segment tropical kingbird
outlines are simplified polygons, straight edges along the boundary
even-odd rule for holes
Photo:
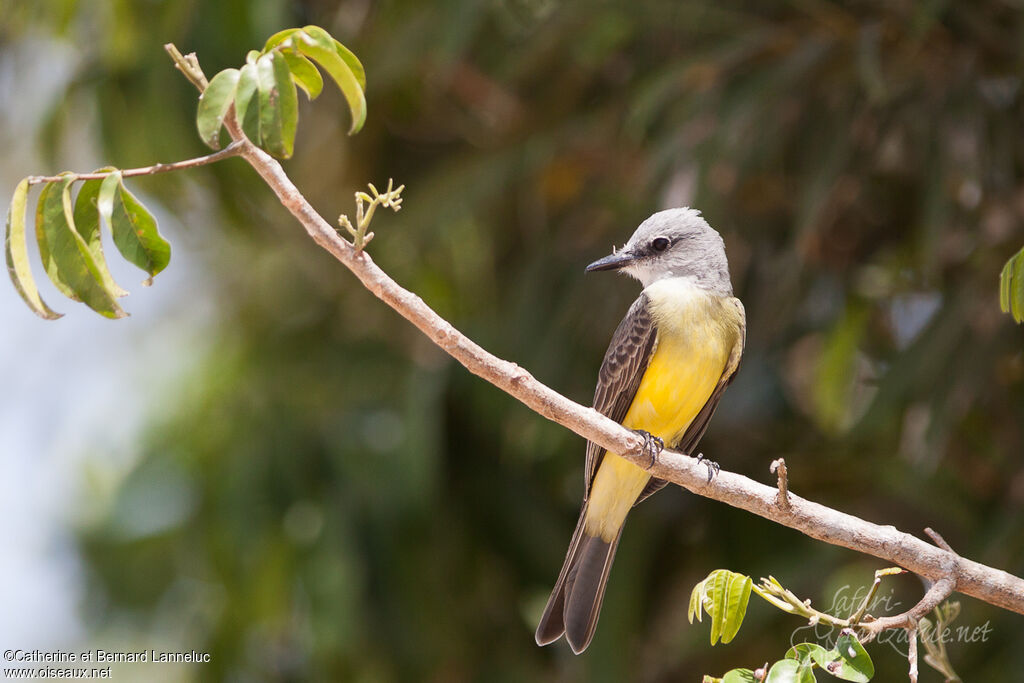
[[[694,209],[680,208],[658,212],[641,224],[622,249],[589,265],[586,270],[620,270],[639,280],[644,288],[615,331],[600,369],[593,405],[596,410],[645,436],[653,458],[664,444],[691,455],[703,435],[721,397],[739,367],[745,340],[745,314],[741,302],[733,296],[723,240]],[[589,441],[586,448],[585,491],[581,513],[563,566],[536,631],[537,644],[546,645],[564,634],[574,653],[582,653],[593,637],[611,566],[629,509],[667,484],[664,480],[651,477],[649,471]]]

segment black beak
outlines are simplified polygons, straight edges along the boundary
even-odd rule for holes
[[[585,270],[587,272],[609,270],[616,270],[627,266],[638,258],[635,255],[627,251],[623,250],[600,259],[588,265]]]

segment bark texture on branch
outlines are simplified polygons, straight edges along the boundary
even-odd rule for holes
[[[516,398],[537,413],[643,467],[649,463],[641,437],[598,412],[574,402],[535,379],[529,372],[514,363],[497,358],[468,338],[429,307],[418,295],[404,289],[375,264],[366,252],[353,247],[316,212],[283,171],[278,161],[246,139],[236,121],[232,105],[223,122],[238,147],[238,154],[252,166],[315,241],[349,269],[368,290],[421,330],[424,334],[466,368]],[[779,488],[769,487],[738,474],[722,471],[709,483],[705,464],[685,454],[664,449],[651,470],[652,474],[701,495],[758,515],[801,532],[810,537],[880,558],[955,590],[1002,608],[1024,614],[1024,579],[961,557],[947,548],[939,548],[889,525],[881,526],[804,499],[786,491],[784,470],[779,472]],[[177,66],[202,93],[207,81],[193,55],[182,56],[171,43],[166,48]]]
[[[878,525],[801,498],[788,491],[786,507],[778,505],[778,489],[723,470],[709,483],[705,466],[689,456],[665,449],[651,470],[653,475],[668,480],[695,493],[753,513],[799,531],[810,537],[883,559],[936,582],[949,578],[958,592],[1024,615],[1024,579],[964,558],[889,526]],[[401,287],[376,265],[365,251],[356,251],[308,203],[272,157],[250,143],[244,143],[240,153],[270,186],[284,206],[299,220],[313,239],[354,273],[371,292],[420,329],[429,338],[470,371],[497,386],[543,416],[643,466],[649,459],[642,453],[642,438],[596,411],[568,399],[535,379],[529,372],[513,363],[497,358],[458,331],[415,294]]]

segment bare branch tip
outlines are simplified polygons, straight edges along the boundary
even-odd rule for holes
[[[786,509],[791,508],[791,503],[789,499],[788,484],[788,473],[785,462],[783,458],[778,458],[771,463],[770,472],[777,475],[777,479],[778,493],[776,497],[776,501],[779,507]]]
[[[208,82],[199,64],[198,58],[194,52],[183,55],[173,43],[167,43],[163,46],[180,72],[202,92],[207,88]]]
[[[918,634],[916,624],[912,627],[907,629],[908,639],[908,654],[909,672],[908,672],[910,683],[917,683],[919,671],[918,668]]]
[[[937,546],[955,555],[957,554],[939,533],[928,527],[923,530],[933,541]]]

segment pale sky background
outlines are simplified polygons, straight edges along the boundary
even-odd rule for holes
[[[34,254],[33,270],[44,299],[65,318],[45,322],[28,311],[5,274],[0,278],[0,574],[0,647],[25,649],[72,646],[87,637],[77,616],[85,588],[73,540],[74,530],[102,512],[109,493],[135,460],[140,429],[146,417],[173,403],[175,380],[202,359],[206,332],[213,317],[213,303],[203,291],[197,247],[187,241],[180,224],[152,199],[140,197],[157,216],[161,231],[172,244],[172,263],[149,289],[140,285],[146,274],[123,262],[107,239],[111,268],[116,280],[132,293],[121,302],[132,317],[113,322],[60,295],[48,282]],[[36,154],[34,129],[72,74],[79,57],[73,48],[58,44],[41,45],[30,39],[0,49],[0,187],[5,209],[18,179],[26,175],[71,170],[85,171],[117,161],[105,158],[91,145],[93,118],[87,106],[77,110],[60,156],[67,168],[47,168]],[[45,64],[30,55],[48,54]]]

